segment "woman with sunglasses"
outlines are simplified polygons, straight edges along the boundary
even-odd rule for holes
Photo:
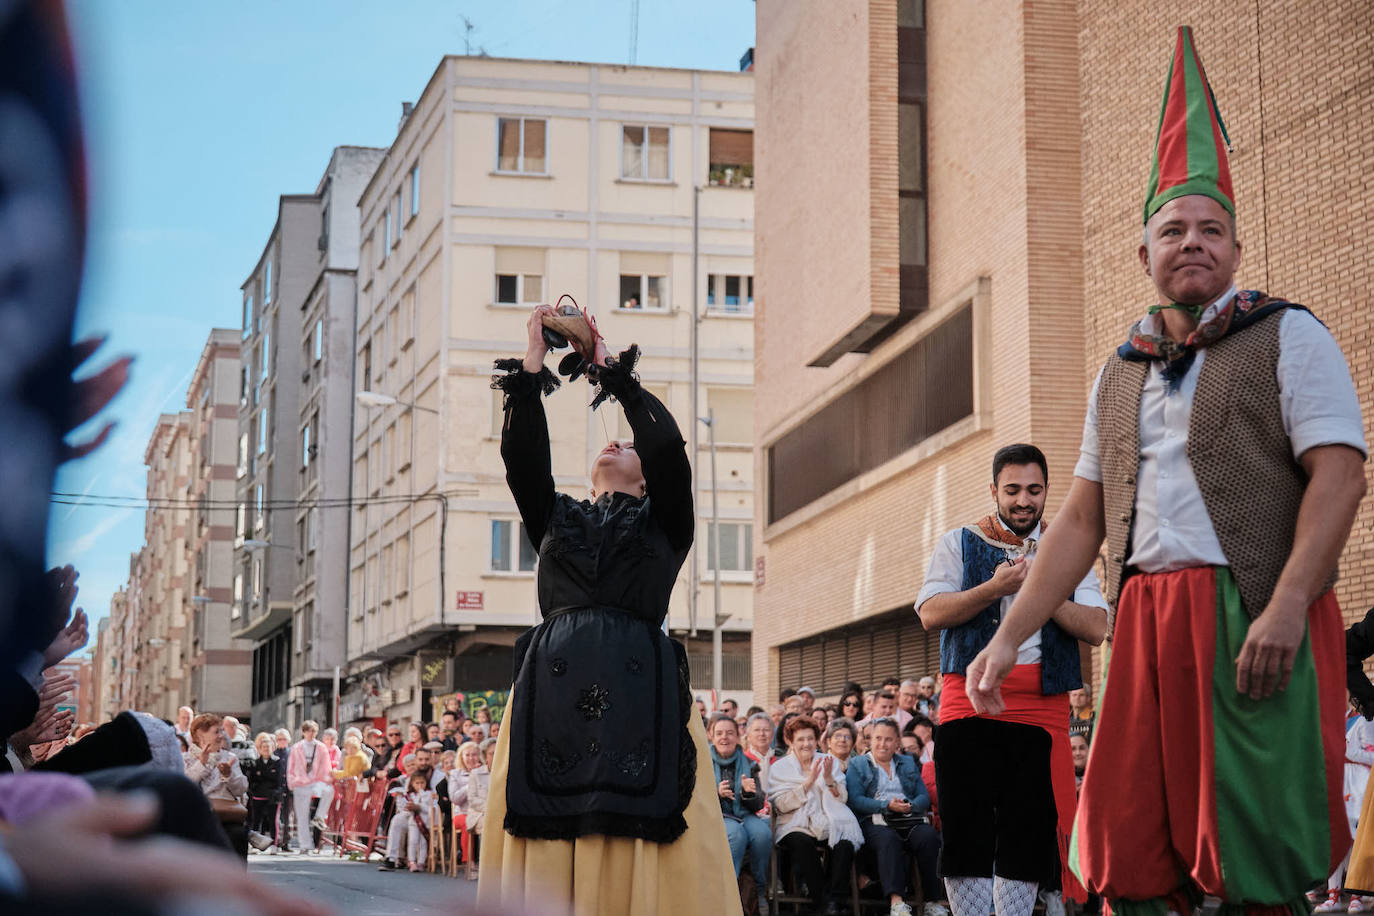
[[[523,360],[498,360],[493,387],[505,393],[501,448],[509,485],[531,544],[538,550],[537,589],[542,622],[521,636],[515,647],[515,678],[493,758],[479,868],[478,908],[537,912],[739,914],[740,902],[704,729],[689,692],[685,649],[662,631],[672,589],[694,539],[692,473],[678,424],[662,403],[640,385],[634,370],[640,353],[635,345],[612,357],[589,317],[538,306],[527,322],[528,346]],[[598,388],[591,408],[614,396],[634,433],[633,442],[611,442],[597,454],[590,470],[590,500],[555,491],[543,395],[552,394],[559,382],[543,364],[550,346],[543,330],[550,324],[566,330],[575,352],[559,368],[574,379],[584,372]]]
[[[862,718],[862,692],[848,692],[843,695],[837,709],[837,716],[855,721]]]

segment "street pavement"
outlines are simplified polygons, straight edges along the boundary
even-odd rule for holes
[[[252,855],[249,859],[249,872],[260,881],[327,906],[343,916],[397,916],[401,914],[419,914],[471,912],[476,896],[476,882],[438,875],[378,871],[378,862],[355,862],[330,855],[310,856],[288,855]]]

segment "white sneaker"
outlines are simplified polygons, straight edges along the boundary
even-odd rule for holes
[[[316,817],[311,819],[311,825],[317,829],[324,831],[327,829],[327,823],[322,817]]]
[[[950,916],[950,910],[942,904],[934,902],[926,902],[923,907],[923,916]]]
[[[248,842],[253,851],[260,852],[266,849],[272,845],[272,839],[266,835],[256,831],[249,831],[247,835]]]
[[[912,916],[912,911],[909,905],[900,900],[890,905],[889,916]]]
[[[279,847],[274,844],[265,849],[265,853],[269,855],[277,855],[280,851]]]
[[[1333,890],[1328,893],[1327,899],[1316,906],[1313,911],[1315,913],[1333,913],[1341,911],[1345,909],[1341,899],[1341,894],[1339,890]]]

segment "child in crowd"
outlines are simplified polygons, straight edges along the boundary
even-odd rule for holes
[[[428,851],[427,834],[430,826],[431,814],[435,806],[435,793],[428,788],[429,772],[423,769],[410,774],[404,789],[395,795],[396,819],[404,819],[399,827],[394,827],[389,833],[390,844],[393,848],[388,849],[388,858],[395,862],[404,857],[409,864],[409,870],[414,873],[423,870]]]

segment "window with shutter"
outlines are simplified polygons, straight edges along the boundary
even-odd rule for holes
[[[708,182],[711,186],[752,188],[753,184],[753,131],[711,128],[709,140],[709,165]]]
[[[847,681],[855,681],[871,692],[882,679],[893,676],[903,679],[934,675],[939,669],[939,634],[927,633],[913,617],[910,608],[904,607],[877,616],[865,624],[844,626],[780,647],[780,682],[783,687],[813,686],[821,696],[838,695]]]

